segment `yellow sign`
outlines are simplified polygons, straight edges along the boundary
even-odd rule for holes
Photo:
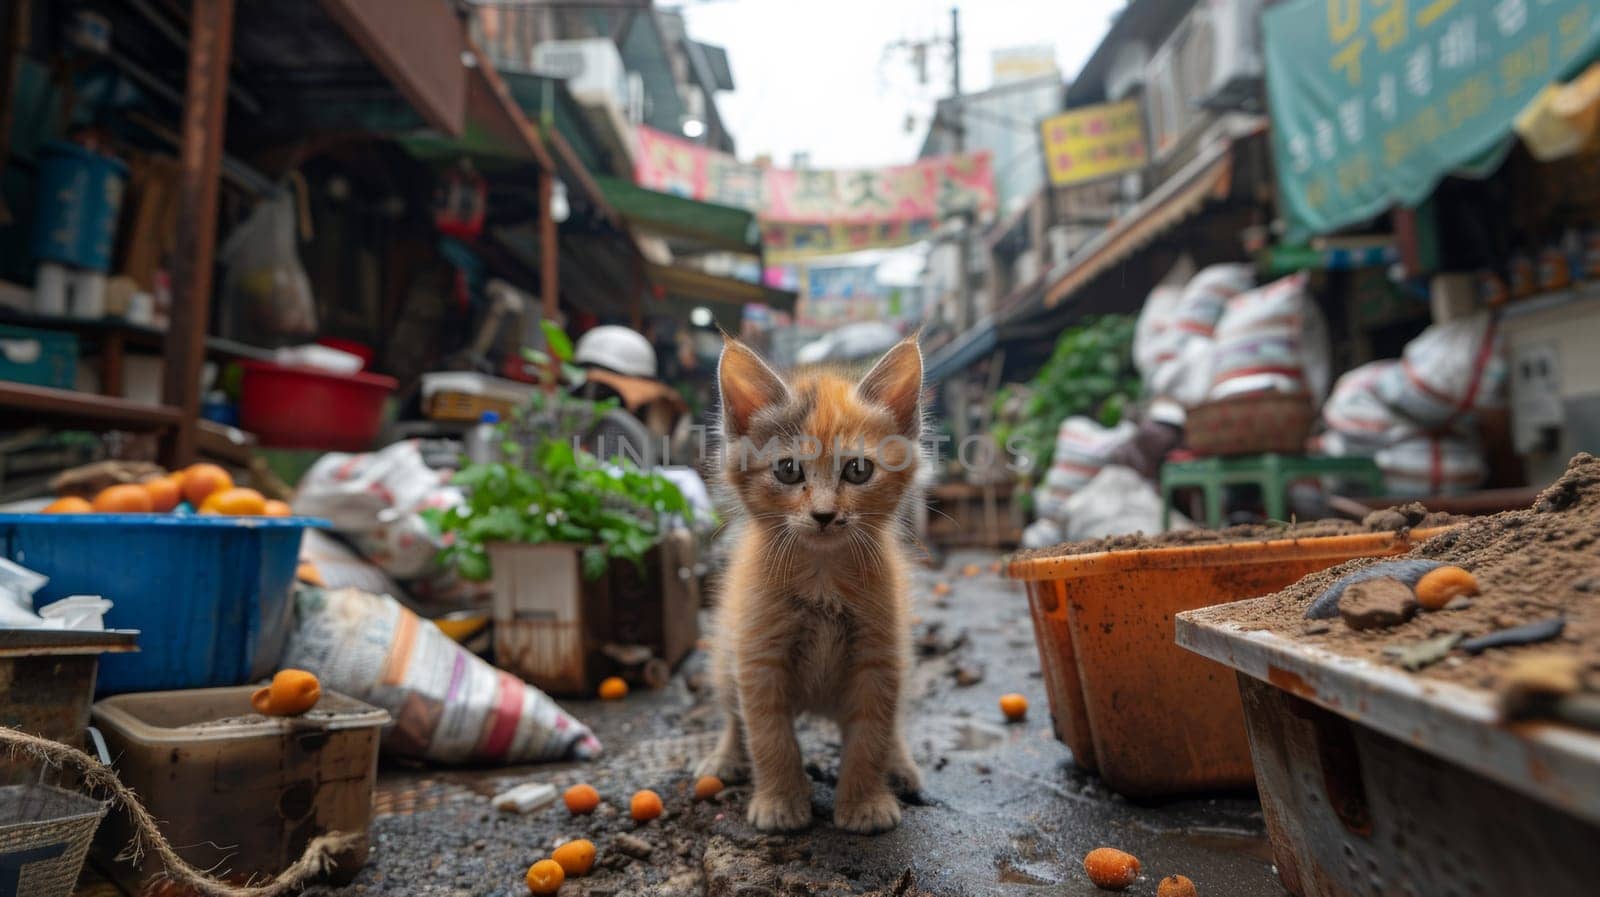
[[[1041,136],[1050,182],[1054,186],[1065,186],[1107,177],[1143,167],[1148,159],[1142,114],[1138,101],[1131,101],[1080,108],[1041,121]]]

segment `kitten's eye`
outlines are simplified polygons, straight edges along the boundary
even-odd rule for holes
[[[775,462],[773,466],[773,474],[780,483],[788,485],[796,484],[804,480],[804,472],[799,462],[791,458],[783,458]]]
[[[870,460],[863,458],[850,458],[843,466],[841,470],[841,476],[844,481],[857,485],[865,483],[872,475],[875,466]]]

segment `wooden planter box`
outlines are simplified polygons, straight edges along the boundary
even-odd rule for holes
[[[601,679],[614,674],[657,687],[692,648],[698,638],[699,592],[694,574],[696,547],[691,533],[684,529],[666,535],[645,557],[643,571],[628,561],[613,562],[603,577],[590,581],[581,574],[581,545],[554,543],[536,545],[501,543],[488,546],[493,570],[494,651],[497,665],[547,692],[559,695],[592,695]]]

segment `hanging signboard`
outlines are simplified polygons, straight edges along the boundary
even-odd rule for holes
[[[904,245],[927,237],[941,219],[962,212],[980,214],[994,211],[996,203],[990,154],[974,153],[924,159],[908,165],[849,170],[771,168],[742,163],[733,157],[641,126],[635,174],[639,186],[702,201],[746,209],[757,213],[768,241],[768,257],[775,261],[825,254]]]
[[[1447,174],[1498,159],[1517,114],[1548,84],[1573,75],[1600,52],[1600,8],[1591,0],[1288,0],[1264,12],[1263,27],[1274,152],[1283,203],[1296,235],[1330,232],[1380,214],[1392,206],[1420,204]]]
[[[1078,108],[1043,120],[1040,125],[1043,150],[1051,185],[1059,187],[1092,181],[1142,168],[1148,162],[1142,112],[1137,100],[1123,102]]]

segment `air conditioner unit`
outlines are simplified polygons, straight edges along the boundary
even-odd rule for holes
[[[1263,0],[1209,0],[1209,28],[1212,51],[1208,70],[1202,74],[1206,88],[1201,101],[1208,109],[1259,112],[1264,70],[1261,48],[1260,22],[1264,4]]]
[[[1154,157],[1158,159],[1175,147],[1183,133],[1190,114],[1187,104],[1179,55],[1181,41],[1173,40],[1164,45],[1151,57],[1145,80],[1145,103],[1150,145]]]
[[[568,89],[584,110],[585,116],[613,159],[612,174],[631,177],[635,155],[634,128],[642,114],[642,84],[637,75],[626,70],[616,45],[606,37],[576,40],[550,41],[537,45],[532,52],[531,68],[538,74],[564,79]]]

